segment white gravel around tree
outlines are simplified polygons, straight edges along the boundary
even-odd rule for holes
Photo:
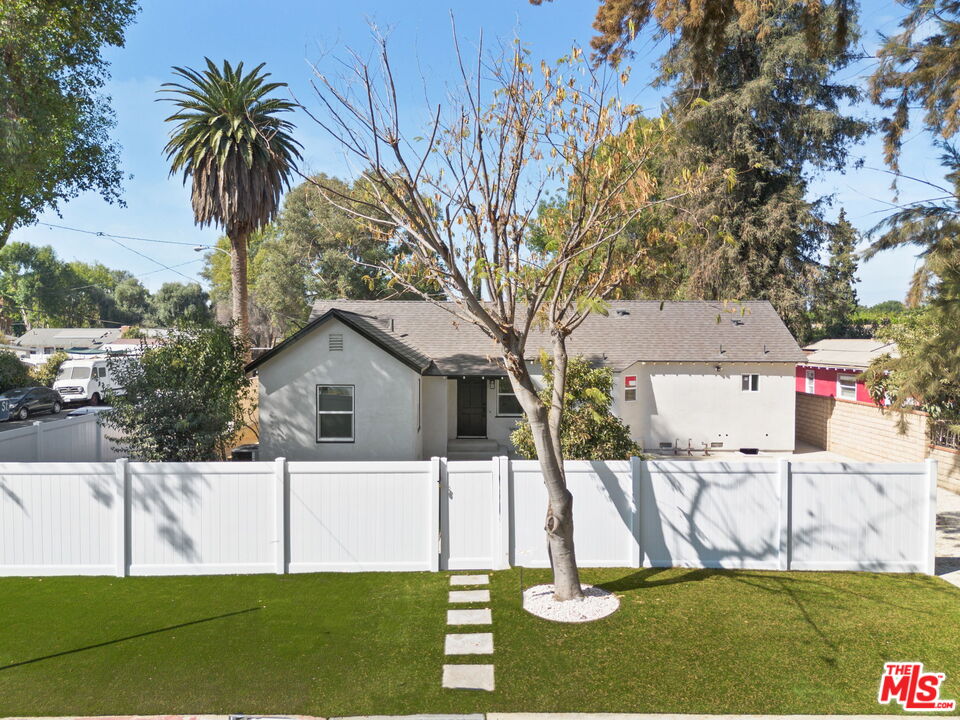
[[[559,622],[577,623],[593,621],[610,615],[619,608],[619,599],[611,592],[589,585],[582,585],[584,598],[562,602],[554,600],[554,586],[550,584],[534,586],[525,590],[523,594],[523,606],[525,610],[536,616]]]

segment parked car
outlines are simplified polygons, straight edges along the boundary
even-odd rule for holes
[[[0,397],[7,401],[10,419],[25,420],[32,414],[46,411],[56,415],[61,411],[63,404],[63,399],[57,391],[49,388],[38,386],[12,389],[3,393]]]
[[[103,400],[107,389],[117,389],[108,370],[106,359],[78,359],[65,361],[61,366],[53,386],[60,394],[63,400],[67,402],[88,402],[92,405],[99,405]]]

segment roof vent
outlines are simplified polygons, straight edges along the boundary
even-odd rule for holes
[[[621,316],[621,317],[630,315],[629,311],[625,309],[617,309],[616,311],[616,315]]]
[[[743,319],[739,318],[735,318],[731,320],[732,323],[737,326],[741,326],[745,324]]]
[[[343,334],[330,334],[328,339],[329,345],[328,347],[329,351],[343,351]]]

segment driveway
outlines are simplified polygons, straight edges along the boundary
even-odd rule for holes
[[[936,574],[949,582],[960,587],[960,495],[940,487],[938,491],[937,510]]]

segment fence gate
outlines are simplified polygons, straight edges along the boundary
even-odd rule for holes
[[[466,461],[441,461],[440,497],[440,569],[460,570],[475,569],[499,569],[509,567],[509,516],[507,500],[509,474],[507,457],[497,457],[490,460]]]

